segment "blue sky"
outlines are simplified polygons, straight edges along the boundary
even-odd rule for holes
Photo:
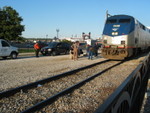
[[[91,34],[92,38],[96,38],[101,37],[104,25],[106,11],[108,10],[108,12],[112,15],[123,14],[130,15],[134,17],[146,26],[150,26],[150,10],[149,3],[150,5],[150,0],[0,0],[0,8],[4,7],[5,6],[10,6],[16,10],[23,19],[22,25],[25,25],[25,30],[22,34],[23,37],[28,38],[37,38],[39,37],[46,38],[46,35],[48,35],[48,38],[52,38],[56,36],[56,29],[59,29],[59,37],[69,37],[77,35],[79,38],[82,34],[82,32],[88,33],[91,32]]]

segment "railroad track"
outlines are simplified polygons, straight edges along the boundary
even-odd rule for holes
[[[39,110],[43,108],[47,105],[51,104],[57,99],[60,97],[69,93],[80,87],[86,83],[90,81],[96,77],[99,76],[109,70],[116,66],[117,66],[124,62],[122,61],[114,61],[107,60],[100,62],[87,66],[77,69],[67,72],[61,74],[42,80],[32,83],[22,86],[9,90],[1,92],[0,94],[0,98],[1,112],[6,111],[11,112],[9,111],[14,110],[14,112],[20,112],[25,113],[34,112]],[[17,101],[19,103],[16,105]],[[4,110],[8,108],[10,109],[6,110]],[[15,107],[12,106],[15,104]],[[11,108],[7,107],[10,106],[11,106]]]

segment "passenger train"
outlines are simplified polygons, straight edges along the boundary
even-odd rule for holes
[[[111,16],[107,17],[104,27],[103,33],[102,36],[103,45],[102,48],[102,56],[107,59],[117,59],[121,60],[135,55],[141,51],[143,51],[150,48],[150,30],[137,20],[133,17],[128,15],[113,15],[115,16]]]

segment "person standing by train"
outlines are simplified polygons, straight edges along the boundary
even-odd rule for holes
[[[41,48],[39,43],[37,41],[34,45],[35,53],[36,57],[39,57],[39,53]]]
[[[98,51],[99,47],[97,41],[94,46],[94,56],[97,57],[98,55]]]
[[[73,43],[70,48],[70,59],[73,60]]]
[[[86,55],[88,56],[89,55],[89,51],[90,45],[88,43],[86,46]]]
[[[93,60],[94,48],[92,45],[90,46],[89,47],[88,58],[89,60]]]
[[[73,45],[73,60],[78,60],[78,50],[79,44],[77,40]]]

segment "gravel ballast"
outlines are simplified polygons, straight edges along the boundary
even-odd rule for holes
[[[141,58],[128,61],[110,70],[102,75],[87,83],[85,85],[71,93],[60,98],[54,103],[46,107],[39,111],[37,112],[39,113],[43,113],[43,112],[47,113],[56,112],[62,113],[67,112],[90,112],[88,113],[95,111],[98,106],[103,103],[103,102],[123,81],[136,67],[139,63],[141,61],[145,58],[141,56]],[[2,81],[0,87],[1,91],[18,86],[22,85],[39,80],[45,78],[67,71],[80,67],[101,61],[106,59],[100,58],[96,58],[93,60],[89,60],[84,57],[78,59],[80,60],[76,61],[70,60],[68,55],[64,55],[62,56],[49,57],[31,58],[12,60],[2,60],[0,61],[4,68],[0,68],[4,73],[0,75]],[[6,102],[6,107],[3,106],[3,111],[8,112],[11,110],[15,109],[17,111],[17,109],[22,109],[20,108],[16,108],[18,103],[18,105],[24,102],[28,99],[29,101],[26,102],[26,104],[30,104],[30,98],[32,102],[32,97],[29,98],[30,95],[27,94],[27,92],[25,97],[24,95],[24,91],[23,93],[18,95],[19,98],[15,100],[15,104],[16,104],[15,108],[11,107],[14,106],[9,103],[10,102],[14,101],[13,99],[14,98],[6,99],[3,100],[8,101],[8,105],[11,105],[9,106],[8,107]],[[43,94],[41,93],[47,92],[45,91],[43,92],[42,86],[40,92],[33,91],[33,96],[38,94],[39,93]],[[26,97],[26,99],[21,99],[21,95],[24,98]],[[46,98],[42,98],[42,99],[36,101],[40,101]],[[82,76],[78,75],[80,79]],[[91,71],[90,71],[92,73],[96,73]],[[59,84],[57,87],[58,87],[59,90]],[[60,83],[62,82],[63,85],[63,83],[61,80]],[[36,103],[33,102],[32,104]],[[9,110],[6,109],[9,108]],[[2,70],[4,69],[5,71]]]
[[[71,93],[70,93],[67,95],[61,97],[56,101],[52,104],[46,107],[41,110],[36,112],[37,113],[58,113],[56,112],[63,113],[92,113],[107,99],[109,95],[113,93],[116,88],[121,84],[132,71],[136,68],[140,61],[141,61],[145,58],[143,57],[140,58],[135,60],[131,60],[124,63],[112,69],[91,81],[85,84],[85,85]]]
[[[70,75],[59,79],[57,80],[52,81],[41,86],[24,92],[23,91],[19,92],[13,96],[9,97],[10,98],[5,98],[0,101],[0,102],[4,104],[2,104],[2,108],[9,108],[7,111],[9,113],[11,111],[18,112],[18,113],[43,100],[48,98],[53,95],[75,84],[83,80],[92,75],[97,73],[101,70],[103,70],[119,62],[113,61],[109,61],[109,62],[92,67],[88,69],[83,70]],[[9,106],[13,106],[10,108],[9,107]],[[20,104],[15,104],[18,103]]]
[[[75,69],[81,67],[94,63],[104,60],[106,59],[100,58],[96,58],[93,60],[89,60],[85,57],[79,58],[79,60],[77,61],[70,60],[68,55],[62,55],[60,56],[51,56],[35,58],[36,57],[28,57],[20,59],[13,60],[7,59],[9,60],[0,60],[0,91],[3,91],[10,88],[14,88],[18,86],[27,84],[28,83],[35,82],[35,81],[50,77],[51,76]]]

